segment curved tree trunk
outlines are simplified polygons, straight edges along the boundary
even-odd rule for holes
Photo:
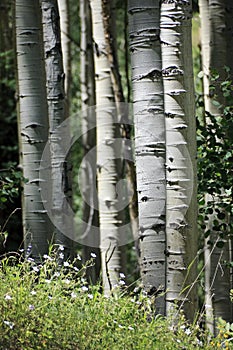
[[[40,195],[39,184],[43,179],[39,178],[39,169],[42,153],[48,138],[48,117],[46,96],[45,81],[44,58],[42,47],[42,29],[39,2],[35,1],[29,4],[27,0],[16,0],[15,5],[16,27],[17,72],[19,99],[19,128],[20,142],[22,146],[22,163],[24,176],[29,181],[24,185],[23,198],[23,212],[24,242],[26,251],[33,257],[39,260],[42,255],[48,252],[48,231],[50,226],[47,214]]]
[[[117,159],[117,150],[114,142],[117,136],[115,124],[117,121],[117,116],[115,111],[114,98],[111,79],[110,65],[106,53],[106,47],[103,24],[101,0],[91,0],[92,15],[93,21],[93,35],[95,47],[95,58],[96,90],[96,114],[97,136],[97,162],[98,170],[97,174],[98,192],[100,231],[100,244],[102,264],[103,287],[105,294],[109,294],[110,290],[118,283],[120,269],[119,228],[120,223],[118,214],[118,203],[116,187],[118,178]]]
[[[165,162],[165,122],[161,55],[160,40],[160,6],[159,2],[148,0],[144,1],[134,0],[129,0],[128,10],[129,12],[129,44],[131,57],[132,75],[134,116],[135,130],[135,140],[137,187],[139,206],[139,236],[141,260],[141,274],[144,287],[148,293],[158,295],[166,289],[166,264],[165,209],[166,187]],[[156,298],[156,303],[157,313],[165,314],[165,300],[164,295]]]

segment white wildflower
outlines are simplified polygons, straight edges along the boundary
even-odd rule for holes
[[[37,266],[33,266],[33,271],[38,272],[40,271],[38,267]]]
[[[92,258],[96,258],[96,254],[92,252],[90,253],[92,254],[90,254]]]
[[[64,254],[63,253],[59,253],[59,257],[62,261],[64,258]]]
[[[38,293],[36,291],[32,290],[30,294],[32,295],[36,295]]]
[[[64,267],[69,267],[70,266],[69,262],[66,261],[63,263]]]
[[[118,284],[122,286],[126,284],[125,281],[121,280],[118,282],[120,283]]]
[[[190,335],[192,333],[190,329],[191,328],[187,328],[185,331],[185,332],[186,335]]]
[[[10,327],[10,329],[13,329],[14,325],[14,323],[9,321],[4,320],[3,322],[5,322],[3,323]]]
[[[60,245],[59,244],[58,250],[63,251],[64,251],[64,246]]]
[[[86,291],[88,291],[88,287],[86,286],[82,286],[82,290],[85,292]]]
[[[77,259],[81,261],[81,257],[78,253],[77,255]]]
[[[130,326],[128,326],[129,331],[130,330],[134,330],[134,328]]]
[[[78,295],[74,292],[72,292],[71,295],[72,298],[76,298],[77,296]]]
[[[29,306],[29,310],[31,310],[31,311],[35,309],[35,306],[31,304]]]
[[[121,273],[119,274],[120,278],[124,279],[125,277],[124,273]]]
[[[4,300],[11,300],[13,298],[8,294],[6,294],[4,298],[6,299]]]
[[[88,298],[91,299],[93,299],[93,295],[92,294],[88,294]]]

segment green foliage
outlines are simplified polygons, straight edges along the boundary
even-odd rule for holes
[[[199,348],[208,349],[216,349],[209,345],[205,334],[195,325],[188,325],[182,316],[177,317],[176,325],[172,327],[168,319],[160,317],[153,317],[151,299],[143,295],[127,294],[119,289],[113,296],[106,298],[99,291],[99,286],[88,286],[85,279],[86,267],[80,265],[79,256],[73,264],[64,262],[62,267],[57,265],[54,256],[44,256],[44,263],[39,265],[30,260],[22,262],[12,257],[1,261],[0,276],[0,349],[16,350],[57,349],[98,350],[107,349],[116,350],[131,349],[136,350],[171,349],[185,349],[190,350]]]
[[[233,154],[233,110],[232,87],[231,81],[226,81],[221,84],[221,90],[225,97],[227,105],[224,107],[219,105],[217,99],[213,100],[214,105],[222,109],[216,117],[207,112],[205,114],[205,123],[198,123],[198,133],[197,137],[198,153],[198,168],[199,190],[200,219],[201,229],[205,231],[205,220],[208,220],[208,215],[215,213],[215,218],[213,222],[213,230],[222,239],[232,232],[232,223],[225,219],[233,214],[233,205],[232,201],[233,193],[233,174],[232,170]],[[211,199],[206,204],[204,198],[205,194],[209,194]],[[217,244],[220,248],[224,242],[220,240]],[[213,80],[218,78],[216,73],[212,78]],[[207,236],[211,233],[206,230],[205,235]]]
[[[0,173],[0,205],[1,209],[7,208],[8,205],[10,201],[10,203],[14,203],[16,198],[20,197],[20,192],[22,181],[26,182],[26,180],[23,176],[21,171],[19,170],[14,170],[16,169],[12,167],[8,170],[1,170]]]

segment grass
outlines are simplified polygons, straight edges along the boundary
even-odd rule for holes
[[[130,293],[120,290],[108,299],[101,294],[99,286],[88,286],[85,277],[85,268],[78,259],[73,265],[66,262],[62,267],[57,265],[54,258],[50,256],[45,256],[43,264],[39,265],[32,261],[16,261],[13,257],[1,260],[0,275],[0,350],[34,350],[38,349],[91,350],[121,350],[126,349],[139,350],[151,350],[156,349],[163,350],[188,349],[216,349],[220,348],[231,349],[227,346],[227,338],[224,331],[221,337],[210,340],[206,334],[196,325],[189,325],[181,314],[177,320],[176,326],[171,327],[171,321],[163,317],[153,316],[151,300],[142,294]]]

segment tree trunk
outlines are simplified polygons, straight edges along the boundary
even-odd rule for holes
[[[148,294],[153,294],[158,295],[166,290],[166,264],[165,209],[166,187],[165,162],[166,151],[165,150],[165,122],[161,55],[160,40],[160,6],[159,2],[148,0],[143,2],[138,0],[129,0],[128,10],[129,12],[129,44],[131,57],[135,135],[135,140],[137,187],[139,206],[139,234],[141,261],[141,273],[143,285]],[[157,313],[165,314],[165,301],[164,295],[156,298],[156,303]]]
[[[91,25],[92,21],[90,5],[86,0],[80,0],[81,39],[80,46],[80,79],[81,87],[82,131],[83,155],[81,174],[82,193],[84,198],[83,203],[83,223],[84,221],[82,236],[83,234],[83,259],[85,263],[91,259],[91,253],[96,254],[95,265],[91,267],[87,270],[88,280],[95,284],[99,278],[100,268],[99,234],[98,225],[99,227],[97,207],[97,198],[95,198],[96,191],[93,192],[95,175],[96,155],[95,149],[96,143],[96,133],[95,124],[96,124],[94,107],[95,105],[95,82],[94,61],[94,57],[92,41],[92,30]],[[93,231],[93,225],[95,229]]]
[[[30,4],[25,0],[16,0],[15,6],[16,26],[17,75],[18,82],[19,102],[19,128],[20,142],[22,146],[22,156],[23,176],[29,180],[24,186],[23,195],[23,215],[24,237],[25,250],[33,257],[38,260],[44,254],[48,252],[48,229],[50,226],[47,214],[41,198],[39,184],[43,179],[39,177],[39,169],[42,153],[48,138],[48,119],[46,95],[45,82],[44,57],[42,47],[42,31],[40,11],[38,0]]]
[[[192,6],[185,1],[174,2],[163,0],[161,10],[161,33],[164,89],[164,97],[166,121],[166,171],[167,185],[166,208],[166,227],[167,243],[166,247],[167,255],[167,278],[166,307],[167,313],[173,310],[174,305],[182,305],[187,301],[191,301],[194,308],[193,302],[190,298],[191,291],[185,290],[185,280],[188,274],[188,267],[192,264],[197,252],[196,247],[197,246],[195,237],[197,233],[196,226],[196,211],[192,202],[192,216],[187,214],[192,195],[196,195],[196,189],[193,194],[193,164],[195,160],[195,125],[194,100],[190,94],[194,95],[193,80],[191,84],[187,81],[194,76],[189,72],[192,72],[191,39],[191,27],[188,23],[189,10]],[[195,280],[194,272],[188,279],[191,284]],[[187,32],[189,32],[189,41],[184,39]],[[189,318],[193,317],[194,309],[192,315],[189,311]],[[190,304],[188,308],[190,311]]]
[[[91,3],[93,23],[93,35],[95,47],[95,55],[96,93],[96,114],[97,136],[97,165],[98,169],[97,174],[98,192],[100,231],[100,244],[102,264],[103,287],[105,294],[109,294],[110,290],[118,283],[120,269],[119,228],[120,223],[118,215],[118,206],[117,189],[116,187],[118,178],[117,159],[117,152],[115,140],[117,136],[114,123],[118,122],[114,103],[114,97],[110,73],[110,67],[108,59],[106,55],[106,47],[103,24],[102,13],[101,0],[92,0]]]
[[[55,242],[56,246],[63,246],[64,259],[67,259],[71,253],[72,242],[69,238],[73,230],[73,225],[72,218],[66,215],[68,203],[66,195],[70,190],[66,185],[69,185],[68,176],[68,167],[63,145],[63,138],[67,136],[64,132],[62,125],[66,118],[64,87],[64,78],[60,35],[59,16],[57,0],[41,0],[42,15],[45,59],[46,73],[47,101],[48,105],[50,142],[51,162],[51,186],[52,190],[51,205],[52,222],[55,226]]]
[[[71,73],[71,62],[70,41],[70,27],[69,22],[70,24],[69,17],[69,0],[58,0],[58,4],[60,19],[61,41],[62,50],[63,58],[63,68],[65,76],[64,83],[64,87],[66,99],[66,107],[67,117],[69,114],[69,99],[70,95]]]
[[[203,38],[201,43],[202,47],[202,63],[204,75],[204,97],[205,111],[216,117],[222,113],[225,100],[221,90],[220,85],[224,80],[226,76],[224,68],[227,63],[226,28],[226,22],[225,1],[221,0],[212,0],[206,1],[202,0],[200,3],[201,33],[203,33]],[[229,239],[225,237],[225,244],[223,248],[218,248],[216,245],[219,239],[218,235],[213,231],[213,222],[217,213],[209,214],[206,224],[206,231],[210,230],[210,234],[205,241],[205,299],[206,321],[207,328],[216,335],[217,331],[216,318],[221,317],[228,321],[232,321],[232,307],[229,296],[229,290],[231,289],[230,276],[230,270],[225,266],[224,261],[230,261]],[[211,203],[217,203],[221,200],[216,193],[211,195],[207,193],[205,197],[206,204]],[[206,116],[206,125],[211,123],[210,118]],[[220,106],[213,105],[213,100],[218,102]],[[210,78],[216,74],[219,76],[214,80]]]

